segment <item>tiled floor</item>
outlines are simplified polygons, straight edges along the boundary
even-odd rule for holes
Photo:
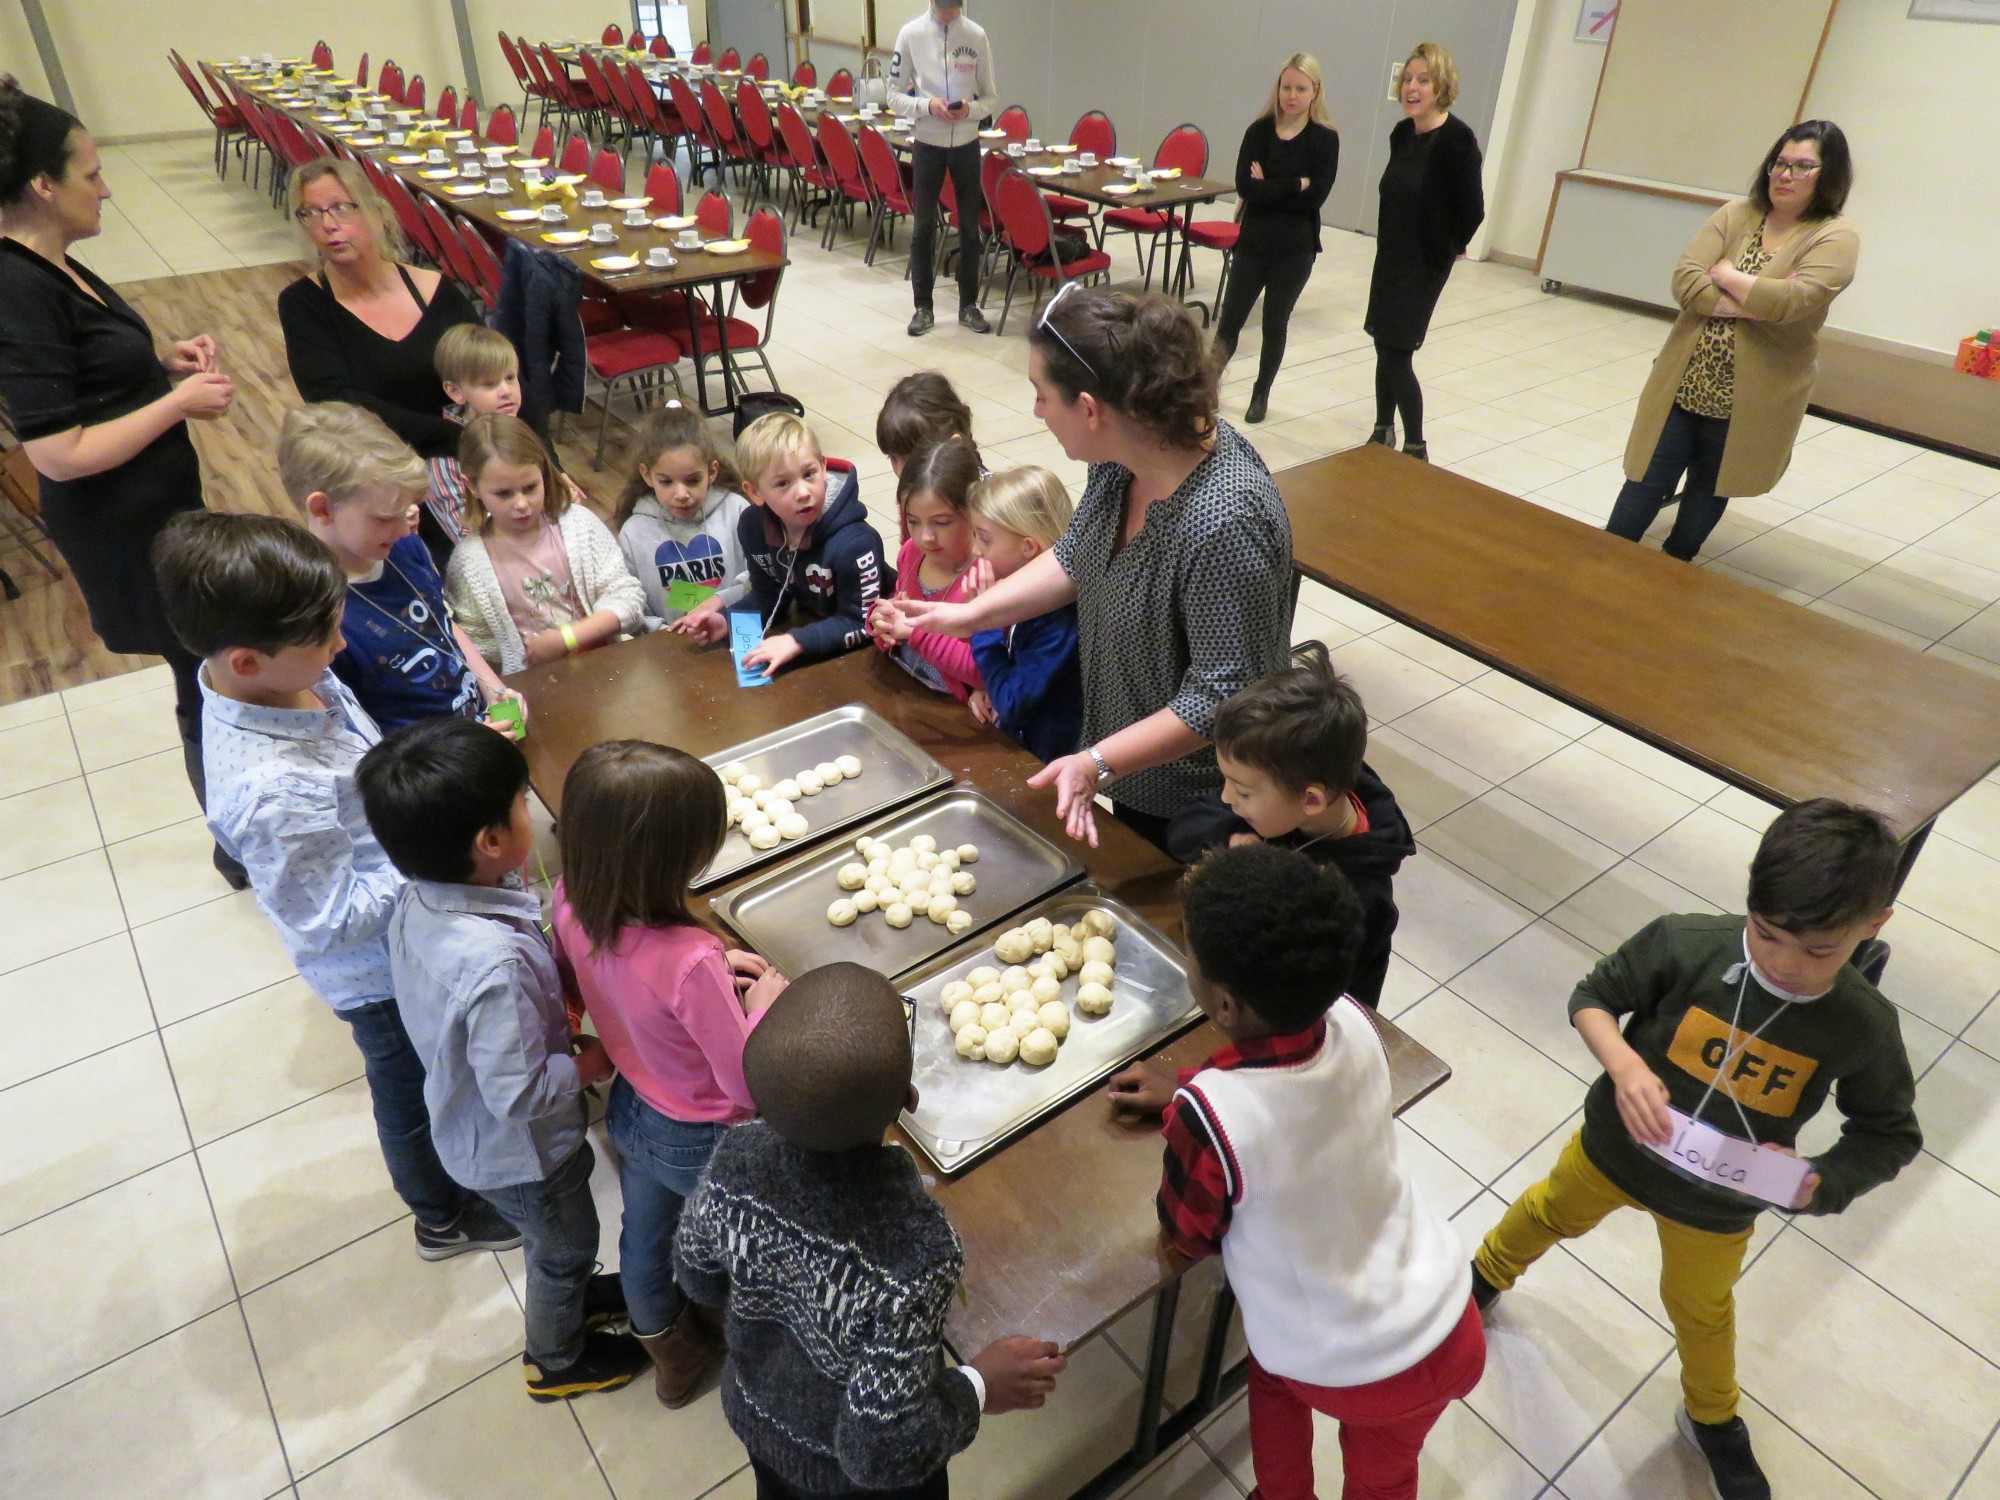
[[[215,880],[173,749],[162,668],[0,708],[0,1279],[0,1494],[41,1497],[638,1497],[747,1497],[750,1480],[712,1397],[670,1415],[642,1387],[560,1408],[533,1407],[518,1391],[518,1256],[419,1264],[378,1160],[356,1057],[339,1024],[296,981],[252,904]],[[1471,1244],[1571,1132],[1592,1069],[1561,1013],[1570,986],[1596,956],[1658,911],[1734,907],[1765,808],[1710,778],[1310,584],[1297,630],[1328,642],[1377,715],[1372,761],[1404,800],[1423,846],[1398,886],[1405,915],[1386,1010],[1455,1067],[1454,1081],[1404,1122],[1411,1164]],[[1927,1151],[1901,1178],[1835,1220],[1766,1221],[1739,1292],[1743,1379],[1758,1444],[1782,1497],[2000,1498],[2000,889],[2000,782],[1988,781],[1945,816],[1904,895],[1888,982],[1919,1072]],[[1425,1454],[1425,1496],[1682,1499],[1708,1493],[1671,1426],[1676,1368],[1656,1292],[1657,1252],[1643,1222],[1629,1215],[1548,1259],[1497,1309],[1485,1382],[1444,1419]],[[1790,475],[1773,495],[1731,505],[1711,566],[1985,671],[2000,670],[2000,474],[1810,420]],[[1538,291],[1525,272],[1460,266],[1422,359],[1436,459],[1596,524],[1607,514],[1633,400],[1663,329],[1657,318]],[[869,500],[886,519],[889,491],[866,437],[882,390],[915,363],[944,368],[969,394],[991,459],[1066,464],[1029,410],[1020,319],[998,340],[946,330],[911,346],[897,260],[868,270],[849,247],[826,256],[807,237],[784,291],[775,360],[785,385],[811,404],[829,450],[859,458]],[[115,277],[293,254],[291,242],[248,187],[212,185],[199,142],[123,149],[107,164],[124,218],[89,253]],[[1063,1495],[1125,1441],[1145,1329],[1139,1316],[1084,1349],[1046,1412],[994,1420],[952,1474],[961,1496]],[[1330,230],[1259,445],[1274,468],[1360,440],[1370,419],[1370,364],[1358,327],[1371,246]],[[1167,1456],[1136,1488],[1151,1500],[1232,1500],[1252,1483],[1241,1401]],[[1329,1427],[1320,1441],[1321,1494],[1334,1493],[1339,1454]],[[1252,360],[1243,357],[1228,400],[1239,411]],[[616,1221],[616,1183],[600,1181],[607,1224]]]

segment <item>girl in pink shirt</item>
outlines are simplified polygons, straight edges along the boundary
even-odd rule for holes
[[[559,833],[564,876],[557,886],[552,937],[556,957],[617,1070],[605,1122],[621,1157],[620,1271],[633,1331],[654,1359],[657,1397],[670,1408],[684,1405],[723,1356],[720,1330],[704,1310],[688,1302],[674,1282],[670,1251],[684,1201],[694,1190],[724,1129],[755,1114],[741,1068],[744,1040],[787,981],[756,954],[732,950],[688,912],[688,887],[722,845],[726,819],[723,784],[708,766],[682,751],[638,739],[600,743],[577,759],[565,782]]]
[[[983,473],[976,450],[964,438],[952,437],[914,453],[900,472],[898,491],[905,540],[896,562],[897,595],[877,602],[868,623],[876,645],[922,682],[963,702],[982,687],[982,679],[969,642],[914,628],[897,604],[901,599],[960,602],[973,556],[969,493]]]

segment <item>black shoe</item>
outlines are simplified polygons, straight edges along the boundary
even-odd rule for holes
[[[523,1353],[522,1366],[528,1393],[535,1401],[546,1403],[599,1391],[615,1390],[631,1382],[636,1375],[652,1366],[651,1357],[645,1348],[629,1334],[598,1331],[586,1333],[584,1351],[576,1361],[562,1369],[543,1369],[530,1355]]]
[[[233,891],[241,892],[249,887],[249,879],[245,867],[217,845],[213,850],[212,859],[213,866]]]
[[[919,337],[929,332],[935,325],[935,317],[932,308],[921,307],[916,309],[908,325],[907,331],[910,337]]]
[[[586,1329],[592,1330],[620,1326],[629,1327],[630,1319],[620,1273],[594,1273],[587,1283],[584,1302],[584,1321]]]
[[[1718,1500],[1771,1500],[1771,1487],[1754,1455],[1746,1425],[1740,1417],[1732,1417],[1725,1423],[1711,1424],[1695,1422],[1683,1406],[1676,1409],[1676,1424],[1683,1437],[1701,1453],[1708,1467],[1712,1489]]]
[[[420,1259],[433,1262],[480,1250],[502,1251],[520,1247],[523,1238],[504,1218],[482,1200],[467,1206],[453,1224],[440,1228],[425,1225],[419,1220],[414,1227]]]
[[[980,308],[971,304],[961,305],[958,315],[958,321],[961,326],[977,334],[986,334],[991,332],[991,326]]]
[[[1251,398],[1245,412],[1245,422],[1251,424],[1263,423],[1267,414],[1268,397],[1266,392],[1253,389]]]
[[[1501,1293],[1501,1289],[1494,1286],[1484,1278],[1475,1264],[1471,1269],[1472,1295],[1475,1305],[1482,1313],[1491,1307]]]
[[[1367,443],[1395,447],[1395,432],[1392,425],[1376,425],[1367,439]]]
[[[1427,443],[1420,441],[1411,442],[1406,441],[1402,449],[1403,453],[1422,462],[1428,462]]]

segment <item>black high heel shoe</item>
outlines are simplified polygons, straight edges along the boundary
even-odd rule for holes
[[[1367,443],[1395,447],[1395,433],[1393,425],[1379,425],[1374,427],[1367,441]]]
[[[1263,423],[1267,414],[1268,395],[1265,391],[1253,389],[1252,395],[1245,413],[1245,422],[1251,424]]]

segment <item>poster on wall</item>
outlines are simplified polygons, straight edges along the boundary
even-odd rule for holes
[[[2000,0],[1912,0],[1908,14],[1913,19],[1981,22],[2000,25]]]
[[[1579,15],[1575,36],[1577,41],[1604,44],[1609,42],[1619,7],[1618,0],[1581,0]]]

